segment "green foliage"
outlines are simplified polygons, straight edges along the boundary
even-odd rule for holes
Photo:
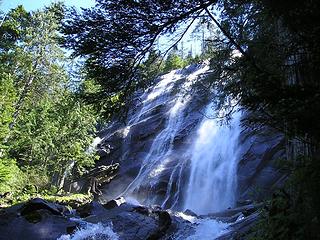
[[[9,159],[7,155],[7,151],[8,149],[6,143],[9,133],[9,124],[12,122],[14,110],[14,104],[16,97],[16,91],[14,87],[12,79],[10,75],[4,73],[0,70],[0,125],[0,193],[8,192],[12,189],[20,187],[22,182],[22,174],[18,167],[13,159]]]
[[[109,120],[115,112],[121,111],[128,99],[129,94],[152,83],[153,78],[163,71],[169,71],[211,57],[211,82],[208,86],[218,89],[216,96],[221,108],[232,108],[230,98],[239,100],[239,105],[254,113],[245,118],[245,123],[255,128],[265,125],[277,128],[289,137],[298,137],[309,140],[313,150],[310,157],[293,165],[290,185],[273,196],[257,231],[253,233],[253,239],[317,239],[320,216],[318,190],[320,183],[320,159],[316,158],[320,137],[320,125],[318,119],[320,108],[320,86],[318,78],[320,74],[319,3],[311,0],[290,2],[278,1],[175,1],[126,1],[107,1],[97,0],[97,6],[79,14],[72,10],[64,23],[65,45],[74,51],[74,55],[84,58],[85,81],[77,88],[71,90],[67,87],[71,81],[63,66],[66,62],[59,44],[60,36],[58,31],[63,13],[62,5],[55,5],[42,11],[28,13],[21,7],[12,10],[0,27],[0,95],[0,138],[1,142],[0,163],[0,192],[21,189],[24,197],[54,185],[57,190],[73,168],[80,172],[94,163],[95,156],[85,153],[94,131],[95,113],[104,113]],[[206,12],[203,22],[216,20],[209,14],[215,4],[220,9],[220,32],[209,44],[202,43],[206,55],[183,59],[175,52],[171,53],[163,65],[158,53],[153,50],[154,43],[160,34],[171,33],[180,26],[186,24]],[[81,101],[80,97],[96,107],[95,112]]]
[[[36,105],[34,104],[27,110],[30,114],[21,116],[15,129],[15,133],[12,138],[11,155],[15,157],[21,166],[26,166],[38,169],[38,174],[48,175],[52,179],[58,176],[60,178],[66,174],[70,173],[70,165],[78,165],[80,172],[83,167],[89,167],[93,165],[95,159],[93,155],[85,152],[93,139],[91,134],[94,134],[95,122],[94,116],[88,108],[78,101],[69,93],[62,96],[54,102],[50,99],[44,99]],[[57,184],[61,179],[57,179],[58,182],[52,182]]]
[[[167,58],[165,59],[161,56],[160,52],[153,50],[149,53],[148,57],[139,67],[141,82],[137,83],[137,87],[140,88],[146,87],[153,83],[157,76],[161,74],[167,73],[171,71],[171,70],[180,69],[192,64],[197,64],[205,60],[204,55],[198,55],[194,57],[192,55],[188,55],[186,58],[182,58],[181,53],[176,49],[175,49],[169,53]]]
[[[164,72],[168,72],[175,69],[179,69],[185,67],[186,65],[186,61],[183,59],[177,54],[173,52],[174,53],[169,54],[169,55],[166,60],[164,64]]]
[[[202,62],[207,59],[209,58],[205,58],[204,55],[197,55],[193,57],[192,55],[188,55],[186,58],[185,60],[184,58],[185,64],[185,65],[198,64]]]
[[[85,103],[82,104],[90,106],[92,112],[98,119],[99,123],[104,123],[110,120],[115,113],[124,114],[125,110],[124,106],[127,99],[127,97],[122,90],[122,92],[115,92],[114,94],[110,94],[106,99],[106,94],[101,84],[97,82],[95,78],[90,78],[87,74],[85,70],[80,76],[81,82],[78,86],[75,91],[76,97]],[[105,101],[96,100],[99,95]]]
[[[18,7],[9,11],[9,12],[4,19],[4,15],[3,17],[3,21],[1,26],[0,27],[0,33],[1,39],[0,46],[1,52],[3,51],[5,52],[11,50],[15,48],[15,44],[19,39],[23,38],[26,32],[26,28],[27,28],[30,22],[30,15],[22,6],[18,6]],[[14,54],[13,54],[8,57],[13,57]]]
[[[156,78],[159,75],[164,72],[164,65],[162,61],[162,58],[161,53],[155,50],[151,50],[146,60],[139,66],[140,76],[142,79],[141,83],[139,83],[138,87],[142,87],[142,88],[150,85]]]
[[[74,209],[78,207],[86,204],[92,201],[92,195],[78,194],[73,194],[61,196],[62,195],[58,196],[50,194],[50,195],[43,196],[44,199],[50,201],[60,204],[66,205]]]
[[[222,108],[231,96],[239,100],[239,104],[254,114],[246,118],[244,123],[256,128],[267,125],[283,132],[289,138],[298,138],[312,150],[301,155],[299,159],[289,154],[289,167],[291,174],[288,185],[274,195],[260,225],[257,226],[253,239],[319,239],[317,227],[319,223],[319,200],[318,192],[320,168],[318,154],[320,134],[320,125],[316,115],[320,110],[318,72],[319,74],[319,15],[315,13],[319,7],[318,3],[307,1],[296,5],[274,2],[270,3],[247,1],[223,3],[222,25],[224,29],[239,46],[228,44],[222,42],[218,45],[218,51],[211,60],[213,72],[212,81],[217,86]],[[306,14],[315,17],[313,23],[304,20]],[[294,26],[284,20],[288,18],[298,23]],[[245,50],[243,54],[236,54],[235,50]],[[282,4],[286,5],[287,11],[283,8]],[[314,9],[310,9],[311,4]]]
[[[74,51],[74,55],[84,57],[88,78],[93,79],[102,87],[102,91],[98,92],[89,99],[98,105],[109,104],[111,98],[119,94],[122,96],[120,103],[127,103],[128,96],[134,92],[138,86],[144,86],[150,82],[150,77],[145,77],[145,73],[140,74],[139,68],[145,59],[154,54],[153,52],[157,38],[161,34],[172,33],[180,23],[182,25],[189,21],[183,21],[190,16],[197,16],[207,7],[212,4],[208,2],[186,0],[188,1],[149,1],[145,0],[136,2],[132,1],[120,0],[122,1],[98,1],[95,7],[85,11],[78,13],[74,9],[70,11],[64,24],[65,46]],[[173,67],[182,67],[184,66],[179,59],[173,59],[172,63],[168,65],[166,71]],[[124,108],[117,105],[110,105],[109,108],[115,107],[112,112],[114,113]],[[157,71],[155,63],[153,70],[149,69],[151,77]],[[105,115],[109,116],[110,111]]]
[[[3,193],[12,191],[14,189],[20,189],[22,188],[25,181],[23,172],[21,172],[16,163],[15,160],[9,159],[2,157],[0,159],[0,194],[4,194]]]
[[[317,79],[319,75],[319,27],[313,24],[319,20],[317,12],[319,4],[313,1],[297,1],[302,5],[259,1],[170,1],[163,2],[155,1],[124,2],[101,1],[93,8],[81,13],[71,12],[69,18],[64,27],[66,38],[65,45],[74,50],[75,56],[86,56],[86,65],[89,76],[97,80],[104,90],[104,96],[110,98],[120,93],[125,95],[139,84],[139,74],[135,71],[137,63],[151,52],[155,41],[161,34],[172,33],[183,23],[187,25],[201,13],[206,12],[201,23],[208,25],[214,22],[219,28],[220,33],[211,38],[209,42],[203,42],[202,47],[208,56],[212,57],[214,73],[213,82],[222,90],[220,95],[221,107],[227,107],[230,98],[239,99],[239,104],[251,111],[259,113],[258,117],[247,119],[248,124],[265,125],[277,125],[279,128],[289,130],[291,135],[302,135],[307,134],[320,136],[320,127],[314,113],[319,111],[319,85]],[[173,54],[168,59],[164,71],[185,66],[181,59]],[[218,22],[213,13],[213,8],[218,8],[220,13]],[[294,84],[288,84],[290,74]],[[98,95],[95,100],[106,101]],[[309,13],[313,21],[306,20]],[[289,21],[296,22],[295,26]],[[290,9],[287,13],[284,8]],[[306,75],[302,80],[301,75]]]
[[[127,71],[135,68],[135,60],[143,59],[146,53],[150,50],[155,39],[162,33],[173,32],[182,22],[186,23],[202,12],[206,12],[205,20],[215,22],[221,32],[212,42],[212,46],[206,47],[211,58],[211,84],[218,90],[216,95],[219,108],[234,109],[234,103],[230,99],[238,100],[237,104],[251,112],[243,121],[253,129],[267,125],[282,131],[289,138],[297,137],[308,141],[314,150],[304,166],[292,170],[294,179],[299,180],[271,200],[271,207],[263,231],[266,239],[316,239],[314,227],[319,221],[318,209],[320,205],[316,196],[320,169],[313,159],[318,153],[320,137],[320,123],[317,116],[320,111],[320,86],[318,78],[320,74],[320,27],[319,2],[310,0],[290,2],[280,1],[237,1],[151,1],[133,1],[129,3],[125,1],[99,1],[95,8],[74,16],[66,25],[67,45],[76,51],[76,55],[88,57],[87,66],[90,73],[112,97],[123,91],[123,86],[137,86],[137,76]],[[164,72],[175,68],[183,67],[182,59],[173,53],[165,63]],[[218,21],[212,13],[215,6],[219,8],[220,17]],[[105,76],[111,76],[106,81]]]
[[[28,196],[49,189],[54,185],[56,190],[62,187],[65,179],[69,177],[74,168],[80,175],[85,168],[92,167],[96,158],[93,152],[88,154],[87,150],[92,141],[95,132],[96,116],[94,111],[80,100],[77,90],[69,88],[73,81],[65,69],[65,65],[69,63],[62,49],[59,45],[61,35],[59,29],[63,14],[63,6],[59,4],[53,4],[44,10],[28,13],[21,6],[10,11],[0,28],[0,35],[3,40],[0,44],[0,57],[2,65],[0,67],[0,106],[1,110],[0,123],[0,144],[1,148],[0,157],[0,192],[11,191],[16,199],[23,199]],[[86,87],[92,91],[96,91],[91,87]]]
[[[14,103],[16,99],[16,89],[14,88],[13,81],[12,77],[8,74],[3,73],[0,69],[0,114],[1,112],[0,119],[0,149],[3,150],[4,145],[3,147],[4,142],[8,135],[9,131],[9,125],[12,121],[13,119],[14,107]]]

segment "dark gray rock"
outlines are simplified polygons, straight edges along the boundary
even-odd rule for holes
[[[115,178],[119,169],[119,165],[120,164],[117,163],[110,165],[101,165],[94,168],[89,171],[80,177],[81,178],[70,180],[65,182],[64,187],[65,190],[69,192],[91,193],[95,195],[101,195],[102,193],[100,189],[100,186],[102,186],[108,183],[113,179]]]
[[[221,236],[220,236],[215,240],[222,240],[241,239],[247,239],[246,236],[246,235],[258,220],[260,217],[260,213],[258,212],[256,212],[241,220],[236,222],[229,227],[229,231]]]
[[[93,215],[97,215],[105,212],[105,209],[102,204],[96,201],[91,201],[93,202],[87,203],[85,204],[76,208],[76,214],[82,218],[89,217],[87,216]]]
[[[20,210],[20,214],[23,216],[27,216],[39,210],[46,210],[50,212],[50,213],[54,215],[58,215],[62,216],[64,211],[65,212],[68,211],[67,208],[61,205],[56,204],[52,203],[49,202],[40,198],[34,198],[23,205]]]
[[[145,239],[153,240],[158,239],[165,235],[171,224],[171,218],[168,212],[162,210],[142,207],[139,207],[124,203],[119,206],[114,207],[108,210],[106,209],[103,213],[92,216],[85,218],[85,221],[92,223],[97,223],[99,222],[107,224],[111,222],[113,226],[113,231],[117,233],[121,240],[129,240],[136,239],[147,240]]]
[[[276,162],[280,159],[286,159],[284,136],[270,129],[264,128],[257,132],[248,129],[243,132],[241,136],[241,143],[242,147],[241,158],[238,165],[238,188],[239,196],[238,201],[242,201],[246,199],[252,199],[260,201],[271,195],[274,190],[282,185],[286,178],[287,173],[282,171],[276,166]]]
[[[118,207],[124,203],[125,203],[125,199],[122,197],[119,198],[111,200],[104,204],[103,203],[103,207],[107,209],[111,209],[117,207]]]
[[[70,220],[64,215],[64,208],[57,204],[47,202],[41,199],[34,199],[27,203],[14,206],[0,211],[0,239],[3,240],[51,240],[55,240],[62,235],[70,233],[71,230],[77,228],[77,223]]]
[[[208,214],[209,215],[205,215],[199,216],[205,218],[207,217],[215,219],[219,221],[227,222],[231,223],[236,221],[240,216],[247,217],[256,212],[264,206],[263,202],[258,204],[251,204],[239,207],[228,209],[220,212]]]

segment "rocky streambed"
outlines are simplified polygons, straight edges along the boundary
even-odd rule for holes
[[[0,216],[0,239],[7,240],[34,240],[38,239],[81,240],[87,240],[91,239],[102,240],[112,239],[127,240],[185,239],[189,240],[198,239],[233,239],[240,235],[242,240],[244,235],[249,229],[259,216],[261,204],[250,204],[216,213],[199,216],[189,210],[182,212],[177,212],[163,209],[158,206],[152,206],[148,207],[140,205],[136,202],[131,201],[127,201],[123,198],[116,199],[103,204],[95,201],[83,205],[75,209],[71,209],[59,204],[50,202],[37,198],[25,203],[13,206],[9,208],[1,209]]]

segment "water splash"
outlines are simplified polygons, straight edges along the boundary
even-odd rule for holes
[[[208,218],[199,218],[180,212],[176,212],[174,215],[183,219],[191,223],[192,223],[192,227],[194,231],[192,234],[186,234],[181,228],[172,238],[172,239],[179,240],[210,240],[215,239],[228,231],[229,224],[227,223],[223,223],[223,222]]]
[[[100,137],[96,137],[88,148],[86,152],[89,154],[91,154],[95,151],[96,151],[98,144],[100,144],[102,140]]]
[[[227,231],[228,224],[211,219],[199,219],[194,223],[197,225],[195,230],[196,230],[194,234],[182,239],[189,240],[198,240],[200,239],[205,240],[214,239],[221,235]]]
[[[87,223],[85,226],[77,230],[74,234],[70,235],[63,235],[56,240],[119,240],[119,236],[114,232],[113,231],[111,226],[100,223],[95,224],[91,224]]]

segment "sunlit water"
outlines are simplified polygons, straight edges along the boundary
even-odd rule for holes
[[[209,219],[198,219],[194,222],[196,226],[195,229],[195,233],[190,236],[184,237],[180,237],[181,240],[183,239],[190,240],[201,240],[199,239],[205,240],[216,239],[214,238],[218,237],[227,231],[228,224],[216,221],[217,220]],[[179,239],[179,237],[176,238]]]
[[[236,111],[229,125],[222,125],[218,119],[204,118],[197,132],[191,152],[191,171],[185,195],[184,209],[189,209],[198,214],[203,214],[220,211],[234,206],[237,186],[237,169],[239,148],[238,139],[241,131],[240,124],[241,113]],[[213,116],[214,111],[213,106],[209,105],[206,111],[206,116]]]
[[[63,235],[59,238],[56,240],[119,240],[119,236],[112,230],[112,226],[100,223],[94,224],[87,223],[86,225],[80,228],[72,234],[68,235]]]
[[[199,218],[192,216],[186,214],[181,212],[177,212],[175,215],[193,224],[194,224],[194,233],[188,236],[178,231],[173,237],[173,239],[178,240],[211,240],[216,238],[220,236],[228,231],[227,229],[229,225],[229,224],[218,221],[208,218]]]
[[[152,188],[159,181],[158,177],[159,175],[171,161],[170,156],[172,150],[174,138],[182,125],[184,117],[184,111],[190,99],[188,92],[192,84],[197,78],[201,74],[206,72],[209,68],[206,64],[201,66],[194,67],[190,74],[186,75],[183,70],[175,70],[163,76],[158,84],[153,88],[151,92],[146,95],[142,96],[143,100],[143,105],[140,111],[129,120],[129,125],[133,125],[140,121],[143,121],[142,117],[144,113],[161,103],[169,102],[169,108],[167,112],[167,120],[164,129],[158,133],[153,142],[147,155],[143,160],[141,167],[137,176],[129,185],[122,194],[125,196],[137,196],[137,193],[141,187],[148,188]],[[175,97],[171,102],[170,90],[172,89],[173,83],[184,78],[185,78],[184,82]],[[151,199],[143,199],[145,204],[152,204],[152,196]],[[178,169],[174,169],[172,173],[173,176]]]

